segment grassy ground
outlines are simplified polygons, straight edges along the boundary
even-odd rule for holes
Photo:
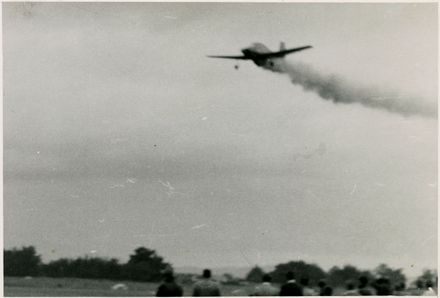
[[[29,279],[10,277],[5,277],[4,282],[4,296],[9,297],[24,297],[28,296],[49,297],[64,297],[68,296],[72,297],[77,296],[85,297],[126,296],[154,296],[159,283],[145,283],[126,281],[122,282],[128,286],[128,290],[112,290],[111,288],[114,284],[121,283],[113,281],[71,278],[49,278],[41,277]],[[222,296],[249,296],[256,285],[241,286],[225,285],[221,285]],[[192,292],[192,285],[183,285],[185,296],[191,296]]]

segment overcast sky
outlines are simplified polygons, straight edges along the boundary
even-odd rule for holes
[[[74,3],[3,3],[4,108],[4,244],[6,248],[34,244],[45,262],[57,258],[90,255],[119,258],[123,262],[138,245],[153,248],[175,266],[207,267],[268,265],[299,259],[317,263],[324,268],[350,263],[366,269],[384,262],[413,274],[437,265],[437,118],[405,116],[355,104],[335,104],[292,84],[287,76],[259,69],[251,62],[241,62],[239,71],[234,70],[234,61],[205,58],[207,54],[237,55],[244,46],[259,41],[275,51],[284,40],[288,47],[313,45],[313,49],[287,56],[289,62],[301,61],[326,74],[337,74],[357,84],[383,87],[414,95],[415,100],[436,105],[437,91],[437,4],[276,4]]]

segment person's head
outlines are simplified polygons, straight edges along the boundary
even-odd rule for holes
[[[390,284],[388,279],[383,277],[380,277],[374,281],[373,286],[375,288],[376,292],[376,294],[380,296],[384,295],[388,295],[391,294],[391,289]]]
[[[270,275],[268,274],[264,274],[262,278],[262,281],[265,282],[271,282],[272,279]]]
[[[359,277],[360,288],[361,287],[365,287],[368,283],[368,278],[366,276],[363,276]]]
[[[203,271],[203,275],[201,275],[205,278],[210,278],[211,276],[211,270],[209,269],[204,269]]]
[[[333,290],[330,286],[325,286],[323,293],[324,296],[332,296]]]
[[[320,288],[324,288],[326,286],[326,282],[322,280],[321,279],[318,283],[318,287]]]
[[[383,283],[386,288],[390,291],[391,291],[392,285],[391,287],[391,282],[389,278],[384,278],[384,282]]]
[[[401,291],[405,290],[406,285],[405,284],[404,282],[402,282],[398,283],[395,287],[396,292],[397,291]]]
[[[295,277],[295,275],[293,271],[288,271],[286,275],[286,279],[289,280],[293,280]]]
[[[355,286],[353,282],[348,282],[346,285],[346,289],[349,290],[354,290],[355,288]]]
[[[304,286],[308,286],[309,284],[309,278],[307,277],[302,277],[300,280],[300,284]]]
[[[164,274],[164,281],[168,283],[174,282],[174,276],[172,272],[167,272],[165,273]]]
[[[376,279],[374,282],[375,285],[380,285],[378,286],[385,284],[385,278],[381,278],[383,277]]]

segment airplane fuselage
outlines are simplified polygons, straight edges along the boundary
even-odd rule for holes
[[[259,57],[258,53],[250,49],[247,48],[242,50],[243,55],[247,57],[249,59],[253,61],[256,65],[261,66],[265,65],[267,62],[271,60],[271,58],[267,58],[263,59],[259,58]]]
[[[283,69],[284,60],[283,57],[279,58],[261,58],[261,54],[265,54],[271,52],[266,46],[260,43],[255,43],[249,47],[245,48],[241,50],[244,56],[253,61],[257,66],[274,71],[282,71]]]

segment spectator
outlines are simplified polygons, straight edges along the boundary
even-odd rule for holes
[[[271,281],[272,279],[270,275],[266,274],[264,274],[262,280],[262,284],[257,286],[255,290],[254,296],[277,296],[278,292],[278,289],[271,285]]]
[[[395,286],[394,293],[395,296],[404,296],[409,295],[405,290],[406,286],[404,282],[401,282]]]
[[[309,278],[307,277],[303,277],[300,279],[300,283],[303,289],[303,295],[306,296],[316,296],[317,294],[315,290],[313,288],[309,287]]]
[[[174,275],[170,272],[164,274],[164,283],[161,284],[158,289],[156,295],[158,297],[178,297],[183,296],[183,291],[181,287],[177,284],[175,282]]]
[[[326,282],[322,280],[321,279],[318,283],[319,291],[319,296],[325,296],[324,294],[324,290],[326,286]]]
[[[415,283],[414,287],[410,287],[406,289],[407,296],[408,295],[413,296],[420,296],[423,294],[424,290],[424,281],[419,279],[415,281]]]
[[[361,295],[373,295],[374,293],[373,289],[369,286],[369,282],[367,277],[365,276],[361,276],[359,279],[358,293]]]
[[[355,284],[354,286],[353,282],[348,282],[346,286],[346,291],[341,295],[346,296],[358,296],[359,294],[357,290],[355,288]]]
[[[374,286],[376,291],[376,295],[379,296],[385,296],[392,295],[392,291],[391,286],[389,279],[385,278],[378,278],[375,283]]]
[[[208,268],[203,271],[202,279],[196,283],[194,287],[193,296],[201,296],[205,297],[210,296],[220,296],[220,290],[218,284],[212,280],[211,279],[211,272]]]
[[[411,290],[411,295],[416,296],[421,296],[423,294],[424,290],[424,281],[419,279],[416,282],[416,287],[412,289]]]
[[[432,281],[431,280],[427,280],[429,281],[426,281],[426,288],[422,295],[423,296],[437,296],[437,293],[434,291],[433,286],[434,286]]]
[[[303,296],[303,293],[302,288],[295,280],[295,276],[293,272],[289,271],[286,275],[287,282],[286,283],[282,285],[279,296]]]
[[[325,286],[323,290],[323,295],[320,296],[332,296],[333,290],[330,286]]]

